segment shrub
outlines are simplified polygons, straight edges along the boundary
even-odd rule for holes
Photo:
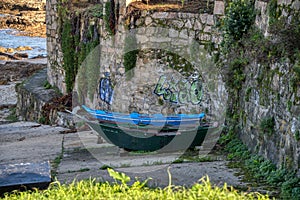
[[[251,26],[254,22],[255,17],[254,4],[252,1],[248,0],[235,0],[231,2],[230,2],[228,7],[227,8],[225,17],[223,21],[223,28],[224,33],[223,38],[224,36],[223,46],[225,49],[229,48],[232,43],[242,38],[243,34],[247,33]]]

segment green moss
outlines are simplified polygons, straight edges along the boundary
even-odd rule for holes
[[[299,61],[294,65],[293,69],[296,75],[296,78],[299,83],[300,81],[300,61]]]
[[[52,87],[52,85],[47,81],[45,81],[43,85],[44,88],[47,89],[51,89]]]
[[[288,111],[291,111],[291,108],[293,104],[292,101],[289,100],[287,103],[287,107]]]

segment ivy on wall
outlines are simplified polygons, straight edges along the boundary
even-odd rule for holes
[[[66,19],[63,25],[62,34],[62,42],[63,62],[63,67],[65,71],[65,80],[66,84],[67,92],[71,92],[73,88],[73,85],[75,80],[77,69],[75,62],[75,51],[74,38],[72,34],[72,28],[71,23],[69,19]]]
[[[116,32],[116,11],[115,4],[114,0],[111,0],[105,3],[105,16],[104,14],[103,18],[105,22],[105,27],[107,31],[108,31],[110,35],[114,35]],[[117,12],[118,10],[118,5],[117,7]]]
[[[82,63],[89,54],[99,43],[99,35],[97,25],[93,24],[89,25],[90,19],[95,20],[103,17],[102,9],[102,5],[97,5],[90,8],[82,12],[79,12],[75,10],[71,11],[68,0],[63,0],[59,5],[59,13],[61,21],[61,32],[60,30],[61,37],[61,41],[63,57],[63,67],[65,71],[65,80],[67,92],[71,92],[73,89],[75,80],[78,70]],[[86,26],[81,36],[80,34],[80,22],[82,17],[86,17],[84,26]]]

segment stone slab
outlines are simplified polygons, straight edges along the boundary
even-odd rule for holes
[[[47,188],[51,181],[50,166],[49,160],[45,162],[37,163],[31,163],[9,164],[4,164],[0,165],[0,194],[1,194],[15,190],[20,190],[36,188],[43,189]]]

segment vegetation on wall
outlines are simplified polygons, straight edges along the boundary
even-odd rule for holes
[[[105,16],[104,14],[103,18],[105,22],[105,27],[109,34],[114,35],[116,31],[115,27],[116,25],[116,18],[115,14],[116,14],[115,8],[115,4],[114,0],[111,0],[105,3]]]
[[[223,21],[222,27],[223,31],[223,42],[222,44],[223,48],[223,52],[230,50],[227,48],[231,48],[231,45],[240,40],[244,34],[248,32],[253,23],[255,18],[254,5],[254,1],[246,0],[233,0],[226,9],[226,15]]]
[[[139,51],[137,48],[137,42],[134,33],[129,33],[128,35],[127,33],[125,40],[123,61],[127,78],[130,79],[133,75],[134,71],[132,70],[135,68],[137,59],[137,54],[138,56]]]
[[[260,105],[266,105],[270,103],[270,99],[272,95],[271,85],[274,74],[281,75],[278,69],[271,69],[272,64],[277,63],[288,63],[293,66],[294,75],[291,80],[291,85],[295,93],[300,84],[300,69],[299,65],[300,61],[300,14],[291,12],[290,16],[282,16],[282,8],[278,6],[276,0],[272,0],[268,5],[268,12],[270,19],[269,29],[270,37],[264,37],[260,30],[253,25],[256,13],[253,5],[253,1],[241,0],[235,0],[230,3],[226,10],[226,15],[221,25],[223,32],[224,39],[221,46],[221,53],[219,63],[225,75],[226,84],[229,94],[229,104],[227,121],[230,125],[230,129],[237,131],[237,129],[244,118],[240,103],[244,100],[249,100],[251,92],[254,88],[250,91],[243,87],[245,81],[251,79],[251,73],[247,79],[246,73],[246,69],[249,64],[254,62],[259,64],[259,73],[256,79],[258,87],[254,89],[259,92],[259,101]],[[289,102],[287,106],[290,108],[295,102]],[[240,99],[243,95],[246,99]],[[297,101],[298,97],[293,101]]]
[[[92,24],[89,25],[90,21],[90,17],[94,16],[101,17],[103,16],[101,9],[102,9],[102,5],[100,6],[94,6],[86,11],[88,15],[84,15],[85,10],[83,13],[77,13],[75,16],[77,17],[69,17],[74,16],[72,11],[68,11],[68,16],[65,16],[65,20],[62,23],[61,39],[63,58],[63,67],[65,71],[65,80],[66,84],[67,92],[71,92],[73,89],[75,80],[78,70],[82,63],[89,54],[99,43],[99,34],[96,25]],[[84,31],[82,35],[79,35],[80,31],[77,25],[80,21],[80,17],[87,17],[87,27]],[[92,93],[91,90],[95,90],[96,87],[91,87],[89,83],[89,93]]]
[[[63,67],[65,71],[65,80],[66,84],[67,92],[71,92],[72,91],[77,71],[77,67],[75,67],[75,51],[74,38],[72,32],[72,28],[71,23],[69,19],[66,19],[64,22],[62,32],[62,42],[63,62]]]
[[[103,18],[103,5],[101,4],[97,4],[95,5],[89,9],[89,11],[92,17],[101,18]]]

